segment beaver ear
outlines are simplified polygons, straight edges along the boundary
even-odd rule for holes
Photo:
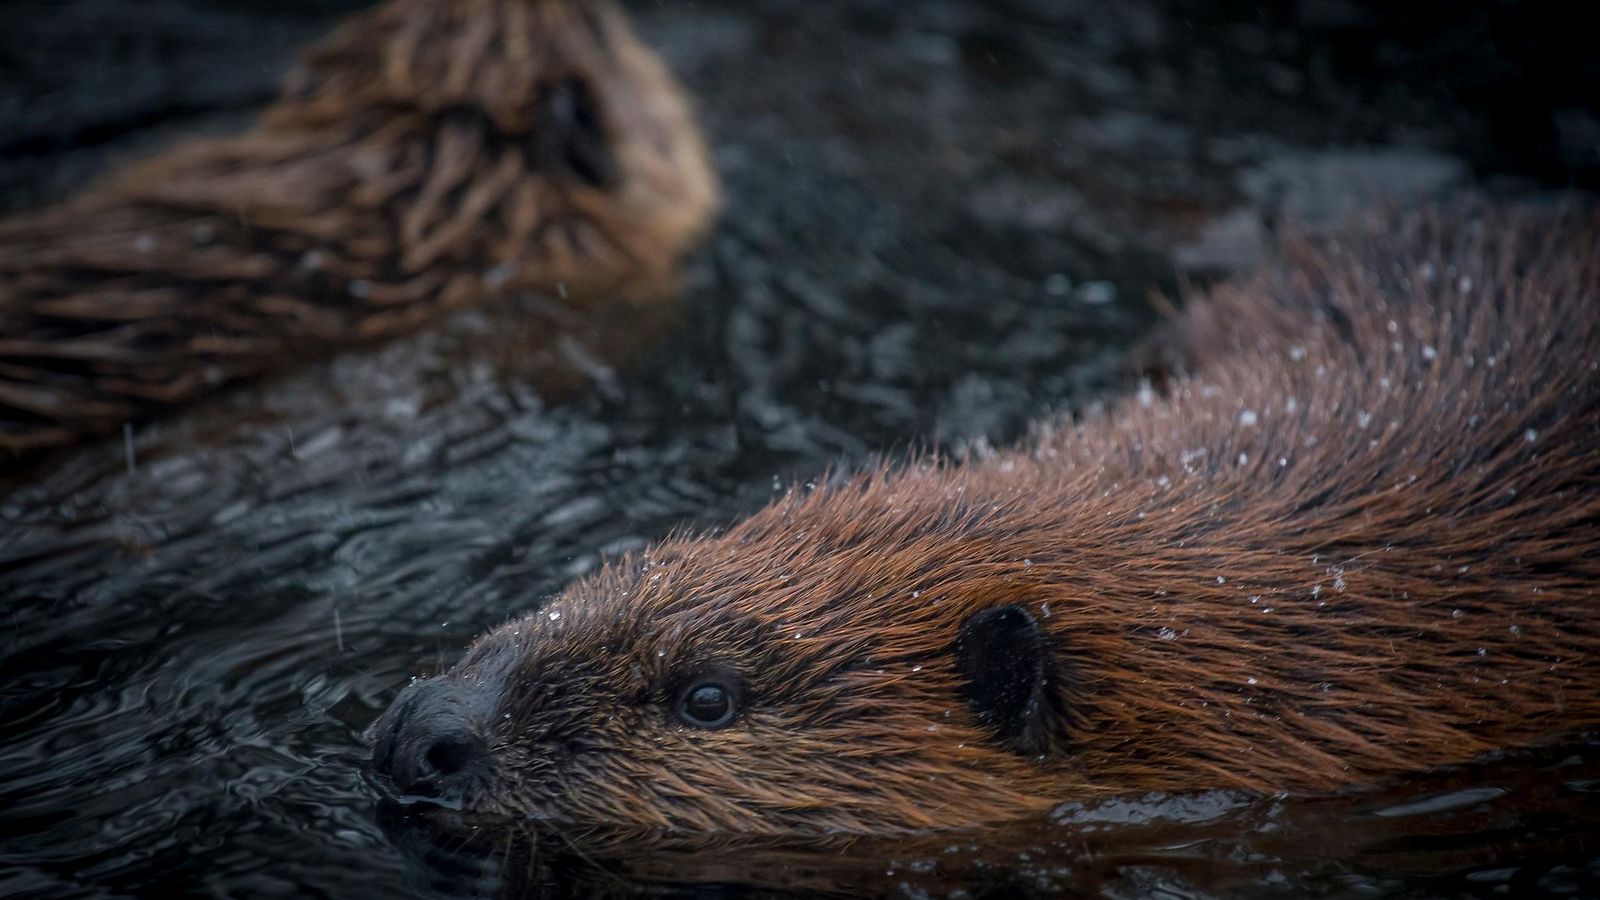
[[[1054,679],[1053,665],[1045,635],[1036,620],[1022,606],[1006,605],[974,613],[962,624],[956,646],[957,668],[965,680],[966,699],[979,716],[1011,750],[1028,755],[1042,755],[1052,750],[1053,736],[1062,727],[1050,691]]]

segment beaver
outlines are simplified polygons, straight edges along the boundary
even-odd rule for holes
[[[69,442],[310,353],[410,331],[446,311],[517,291],[538,292],[578,312],[603,300],[652,308],[671,297],[677,260],[703,235],[719,201],[716,181],[685,95],[661,61],[636,38],[622,12],[608,0],[393,0],[356,16],[308,51],[276,100],[244,135],[195,139],[119,172],[62,205],[0,221],[0,450],[17,453]]]
[[[933,455],[832,478],[786,495],[726,531],[678,537],[614,562],[533,611],[479,638],[447,673],[410,684],[375,725],[374,769],[404,794],[457,808],[466,818],[548,823],[568,833],[880,834],[990,825],[1105,796],[1219,788],[1259,793],[1331,791],[1593,726],[1600,704],[1600,214],[1472,212],[1373,216],[1339,236],[1289,238],[1280,265],[1193,301],[1173,329],[1196,368],[1098,411],[1046,420],[1018,447],[956,462]]]

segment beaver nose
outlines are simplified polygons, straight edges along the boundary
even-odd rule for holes
[[[471,698],[465,696],[465,686],[450,679],[436,678],[414,682],[402,691],[377,725],[373,761],[374,770],[386,776],[401,793],[415,797],[449,802],[462,800],[466,790],[487,766],[488,756],[484,742],[473,727]]]
[[[534,148],[535,157],[546,172],[562,177],[570,177],[599,189],[610,189],[619,183],[618,167],[607,137],[599,101],[591,87],[582,80],[572,79],[549,86],[538,99],[540,129],[535,133]]]

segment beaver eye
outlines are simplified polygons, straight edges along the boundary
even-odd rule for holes
[[[701,680],[693,683],[681,693],[678,704],[678,716],[684,723],[701,728],[719,728],[731,722],[737,713],[734,691],[728,686],[718,681],[710,680]]]

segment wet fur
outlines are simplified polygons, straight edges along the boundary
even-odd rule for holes
[[[959,465],[932,458],[793,493],[721,534],[674,539],[576,584],[543,608],[482,638],[450,675],[498,698],[483,728],[498,768],[469,795],[468,812],[586,828],[773,834],[877,833],[990,824],[1099,796],[1219,788],[1266,792],[1327,790],[1448,763],[1594,725],[1600,703],[1600,217],[1540,215],[1449,220],[1428,216],[1374,219],[1339,239],[1290,241],[1284,264],[1195,301],[1175,330],[1200,368],[1159,395],[1142,391],[1101,414],[1044,423],[1025,446]],[[974,707],[954,647],[971,615],[1011,603],[1026,609],[1044,630],[1051,668],[1042,755],[1023,755],[1004,743]],[[668,708],[676,686],[711,664],[741,672],[748,705],[734,725],[709,732],[674,723]]]
[[[66,204],[0,221],[0,453],[57,445],[320,351],[406,332],[448,311],[519,289],[548,293],[580,309],[599,299],[659,305],[671,293],[677,259],[704,232],[718,198],[706,151],[678,85],[608,0],[394,0],[355,18],[309,51],[279,98],[243,136],[194,140],[117,173]]]

